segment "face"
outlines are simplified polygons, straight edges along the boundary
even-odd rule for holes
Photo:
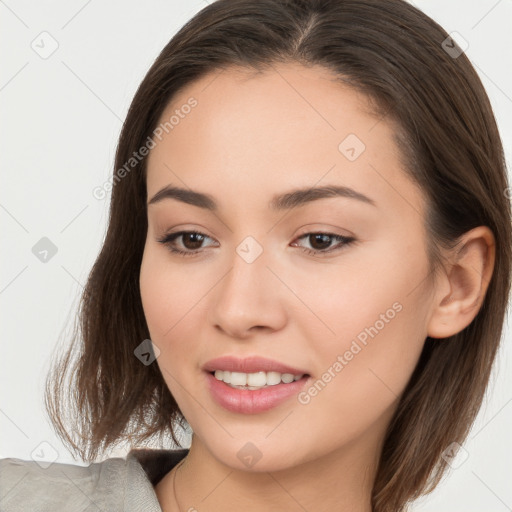
[[[152,341],[160,351],[157,361],[167,385],[195,434],[214,457],[231,467],[243,467],[240,454],[250,450],[262,457],[253,469],[264,471],[287,468],[344,449],[368,450],[381,438],[418,359],[426,336],[431,303],[422,192],[403,173],[391,123],[372,116],[364,96],[337,82],[326,69],[288,64],[256,76],[234,69],[209,75],[183,89],[162,114],[162,123],[175,116],[151,150],[147,167],[148,229],[140,276],[141,298]],[[242,361],[260,356],[306,374],[298,380],[258,390],[237,390],[218,380],[204,368],[209,361],[226,355]],[[161,193],[168,186],[209,195],[202,203]],[[295,190],[330,187],[331,194],[290,194]],[[260,372],[270,368],[259,362]]]

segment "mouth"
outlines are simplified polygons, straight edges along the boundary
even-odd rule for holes
[[[292,398],[298,398],[299,393],[304,390],[311,378],[309,374],[281,374],[277,372],[257,372],[248,374],[240,372],[230,372],[222,370],[205,372],[207,388],[213,401],[229,412],[238,414],[251,415],[265,412],[290,402]],[[229,379],[229,383],[224,381]]]
[[[202,367],[204,371],[213,372],[220,370],[225,372],[249,374],[264,372],[284,374],[290,374],[294,376],[307,374],[305,370],[293,367],[287,364],[278,361],[255,355],[243,358],[229,355],[225,355],[211,360],[205,363]],[[235,375],[235,379],[243,379]],[[237,381],[235,384],[239,384]]]
[[[243,358],[232,355],[226,355],[209,361],[202,366],[206,379],[206,383],[211,397],[218,405],[231,412],[245,414],[254,414],[264,412],[283,404],[302,391],[311,378],[310,374],[306,371],[275,360],[269,359],[255,355]]]
[[[296,374],[290,373],[282,373],[275,371],[261,371],[250,373],[229,371],[227,370],[216,370],[209,372],[215,379],[222,382],[233,389],[238,389],[254,391],[284,384],[290,384],[309,376],[309,374],[301,373]]]

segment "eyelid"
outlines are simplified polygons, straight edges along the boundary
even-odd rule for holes
[[[297,236],[293,239],[292,246],[297,247],[306,253],[319,258],[338,252],[357,241],[356,237],[350,235],[348,236],[320,230],[309,230]],[[158,242],[166,246],[171,253],[189,257],[200,255],[208,247],[203,247],[196,249],[180,249],[172,246],[171,243],[182,236],[188,234],[197,234],[204,238],[214,239],[202,232],[193,229],[187,230],[182,229],[177,231],[168,233],[157,239]],[[297,246],[296,241],[312,235],[319,235],[326,236],[338,241],[334,246],[324,250],[320,249],[310,249],[305,247]]]
[[[311,249],[303,247],[299,247],[307,254],[311,254],[316,257],[325,257],[333,253],[337,253],[341,251],[346,247],[353,244],[358,240],[353,236],[348,236],[329,232],[325,231],[309,231],[297,237],[293,241],[307,238],[312,235],[320,235],[327,236],[334,240],[338,240],[338,243],[331,247],[327,249],[323,250],[319,250]]]
[[[163,235],[161,237],[157,237],[157,241],[165,245],[179,238],[184,235],[189,234],[196,234],[208,239],[214,240],[214,238],[198,230],[194,229],[180,229],[176,231],[167,232]],[[186,252],[193,253],[193,249]],[[196,250],[197,253],[199,251],[203,248]]]
[[[335,236],[342,236],[348,238],[355,237],[354,233],[346,229],[342,229],[338,226],[328,224],[324,223],[311,223],[303,226],[299,229],[295,237],[299,237],[305,234],[314,234],[318,233],[327,234]]]

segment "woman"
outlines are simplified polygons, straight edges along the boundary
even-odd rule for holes
[[[510,289],[511,225],[503,151],[492,110],[480,80],[461,49],[436,22],[402,0],[271,1],[219,0],[199,12],[165,47],[137,91],[121,133],[112,182],[103,189],[113,193],[108,232],[81,299],[80,357],[74,362],[72,350],[57,363],[48,381],[47,405],[59,433],[84,460],[91,461],[120,441],[129,440],[134,448],[127,459],[110,459],[84,468],[55,464],[46,471],[24,461],[3,460],[3,472],[11,483],[29,472],[4,509],[41,503],[48,508],[124,510],[322,510],[395,512],[435,487],[466,436],[479,410],[499,343]],[[190,450],[136,450],[154,435],[169,435],[177,445],[178,426],[190,426],[193,433]]]

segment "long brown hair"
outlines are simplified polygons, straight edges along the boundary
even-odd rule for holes
[[[73,451],[89,462],[123,439],[136,444],[166,432],[179,445],[174,429],[186,423],[156,364],[145,366],[133,355],[136,347],[149,336],[140,298],[139,274],[147,230],[146,201],[146,158],[142,158],[127,170],[126,163],[151,138],[164,109],[179,90],[209,72],[236,66],[262,71],[277,62],[322,65],[371,99],[383,120],[396,122],[398,144],[407,174],[423,189],[428,205],[429,258],[434,268],[439,268],[441,247],[454,247],[460,235],[479,225],[489,226],[496,239],[495,269],[482,306],[472,323],[460,333],[442,340],[427,338],[419,362],[403,394],[387,431],[373,488],[372,501],[374,512],[398,512],[411,500],[435,488],[447,466],[440,454],[452,443],[463,443],[481,405],[500,340],[509,297],[512,243],[510,206],[505,161],[500,137],[488,97],[471,63],[435,21],[402,0],[218,0],[197,13],[166,45],[138,88],[121,132],[115,162],[108,229],[101,251],[92,269],[81,298],[74,344],[54,365],[48,377],[45,396],[47,410],[58,433]]]

